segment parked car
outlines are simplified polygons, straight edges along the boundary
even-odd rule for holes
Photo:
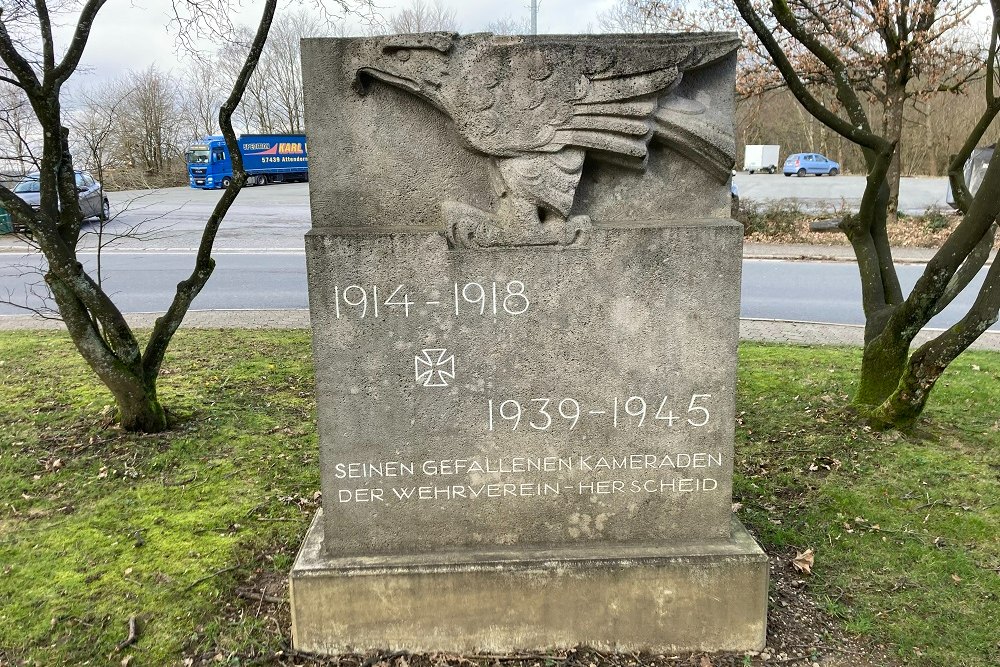
[[[984,177],[990,161],[996,148],[996,144],[988,146],[980,147],[975,149],[966,163],[963,170],[967,188],[972,195],[975,195]],[[951,206],[957,210],[957,205],[955,201],[950,182],[949,182],[946,194],[946,202]]]
[[[105,221],[110,217],[110,202],[103,192],[102,186],[88,173],[84,171],[75,171],[75,177],[81,211],[84,219],[95,218]],[[26,176],[14,187],[13,192],[36,210],[40,207],[40,186],[38,172]]]
[[[835,176],[840,173],[840,164],[820,154],[812,153],[797,153],[789,156],[783,164],[783,174],[788,177],[794,174],[800,177],[810,174]]]

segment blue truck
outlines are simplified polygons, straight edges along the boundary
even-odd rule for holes
[[[247,184],[251,186],[272,183],[308,180],[307,136],[300,134],[247,134],[238,137],[238,145],[248,177]],[[190,187],[206,189],[225,188],[230,184],[233,174],[233,166],[229,151],[221,135],[206,136],[201,142],[191,145],[186,152]]]

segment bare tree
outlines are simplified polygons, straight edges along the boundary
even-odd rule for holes
[[[182,80],[183,101],[181,105],[181,113],[185,116],[188,126],[187,134],[190,139],[198,139],[216,132],[218,112],[222,102],[223,78],[215,62],[194,57],[190,62]]]
[[[889,174],[897,152],[897,111],[888,108],[884,122],[874,122],[862,99],[869,90],[881,88],[901,97],[909,77],[932,66],[921,64],[938,39],[947,39],[939,25],[939,10],[951,19],[963,15],[962,5],[931,1],[916,4],[888,2],[878,4],[883,12],[874,27],[887,52],[879,55],[873,43],[859,44],[845,52],[834,50],[826,40],[837,38],[836,32],[871,18],[836,2],[821,7],[797,0],[798,12],[783,0],[773,0],[768,8],[749,0],[736,0],[737,8],[764,47],[793,94],[810,114],[862,149],[868,176],[859,212],[845,216],[840,225],[853,246],[858,261],[866,319],[865,342],[859,388],[854,401],[878,427],[903,426],[918,418],[936,381],[951,362],[997,320],[1000,303],[1000,262],[994,262],[972,307],[958,323],[911,353],[910,348],[916,334],[966,287],[985,264],[996,233],[1000,202],[1000,151],[996,151],[977,193],[973,196],[964,183],[963,166],[1000,111],[998,44],[1000,37],[1000,0],[991,0],[993,15],[989,47],[981,56],[988,80],[978,119],[968,130],[962,148],[950,163],[949,175],[963,219],[926,267],[909,296],[904,298],[885,230],[890,200]],[[835,88],[837,105],[825,104],[812,93],[782,43],[794,39],[796,54],[803,48],[811,55],[811,71],[822,71]],[[852,67],[855,57],[870,57],[890,63],[880,81],[858,80]],[[820,34],[809,29],[812,21],[829,22],[828,33]]]
[[[7,82],[0,82],[0,180],[7,182],[17,181],[28,172],[37,171],[40,148],[40,140],[37,123],[32,112],[30,104],[22,89]]]
[[[157,380],[166,349],[193,301],[213,273],[215,263],[211,253],[218,229],[246,179],[231,118],[255,69],[270,30],[277,0],[266,0],[261,19],[247,51],[241,55],[242,68],[219,112],[219,124],[233,159],[234,178],[207,220],[191,274],[179,283],[167,312],[157,320],[143,347],[111,298],[86,271],[75,253],[81,230],[81,213],[75,182],[71,144],[61,94],[64,86],[77,69],[93,25],[106,0],[86,0],[79,9],[68,46],[58,55],[49,7],[44,0],[6,3],[0,15],[0,81],[23,90],[39,126],[42,146],[39,162],[40,205],[37,212],[5,187],[0,187],[0,203],[28,228],[47,262],[45,280],[77,349],[114,396],[122,426],[128,430],[157,431],[167,428],[166,414],[157,395]],[[218,30],[228,23],[228,8],[210,3],[183,3],[177,0],[175,20],[189,38],[199,29]]]
[[[704,22],[704,16],[700,6],[681,0],[619,0],[615,4],[598,14],[598,24],[605,32],[638,33],[646,33],[708,29]]]
[[[122,167],[124,159],[116,149],[116,131],[120,125],[119,116],[132,91],[118,82],[111,81],[100,85],[93,89],[79,91],[72,109],[65,114],[65,122],[70,131],[70,150],[76,164],[91,171],[100,182],[105,182],[105,170],[111,165]]]
[[[485,31],[500,35],[528,35],[532,34],[532,28],[531,17],[526,15],[518,18],[510,15],[490,22],[484,27]]]
[[[260,67],[261,63],[248,82],[245,92],[236,111],[237,123],[248,131],[260,133],[273,133],[277,131],[278,122],[273,113],[275,92],[271,89]],[[232,35],[219,52],[218,63],[220,76],[226,81],[235,81],[241,70],[241,61],[237,54],[245,51],[253,36],[253,32],[249,27],[242,26],[234,29]]]
[[[387,27],[391,33],[411,33],[437,31],[458,31],[458,24],[456,11],[439,0],[433,0],[429,2],[425,0],[411,0],[409,5],[393,14],[388,18]]]
[[[182,152],[181,146],[186,140],[177,92],[178,84],[172,77],[152,65],[144,70],[130,72],[124,76],[123,87],[129,91],[122,99],[117,115],[119,120],[118,137],[132,164],[141,169],[149,176],[155,177],[174,167],[172,163]]]
[[[304,115],[300,47],[300,39],[322,35],[326,28],[310,13],[300,9],[286,14],[276,20],[262,57],[258,74],[271,93],[270,112],[275,119],[272,126],[288,133],[303,133]]]

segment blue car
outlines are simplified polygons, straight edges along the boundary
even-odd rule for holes
[[[783,174],[788,177],[794,174],[800,177],[810,174],[835,176],[840,173],[840,164],[835,162],[820,154],[812,153],[797,153],[789,156],[783,164]]]

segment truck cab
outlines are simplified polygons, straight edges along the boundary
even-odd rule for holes
[[[211,189],[228,187],[233,175],[232,161],[222,136],[211,136],[205,138],[202,143],[194,144],[190,146],[185,155],[188,166],[189,182],[191,187]]]

